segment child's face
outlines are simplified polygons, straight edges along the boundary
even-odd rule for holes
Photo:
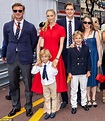
[[[44,55],[41,56],[41,60],[43,63],[47,63],[49,59],[49,56],[44,54]]]
[[[76,45],[81,45],[83,40],[81,36],[79,35],[78,35],[74,37],[74,41]]]

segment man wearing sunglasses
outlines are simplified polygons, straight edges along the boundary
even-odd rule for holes
[[[32,98],[31,85],[32,83],[31,70],[33,59],[33,53],[35,46],[36,48],[37,40],[37,33],[35,28],[34,25],[26,21],[23,17],[25,10],[25,6],[20,3],[16,3],[12,5],[12,9],[13,13],[15,19],[5,24],[3,30],[4,39],[3,40],[2,54],[2,58],[3,62],[7,61],[9,78],[12,92],[11,98],[12,100],[12,104],[13,108],[8,115],[8,116],[12,116],[14,115],[21,110],[20,95],[19,81],[20,79],[20,69],[21,71],[25,87],[25,89],[26,105],[25,103],[26,114],[28,117],[32,116],[33,112],[32,111]]]

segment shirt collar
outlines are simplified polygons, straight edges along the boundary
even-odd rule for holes
[[[23,18],[20,22],[19,20],[20,24],[23,24],[24,20]],[[18,23],[18,21],[16,19],[14,20],[17,25]]]
[[[69,22],[69,21],[74,22],[74,16],[73,19],[69,20],[69,19],[70,18],[66,17],[66,21]]]
[[[82,48],[82,44],[80,45],[75,45],[78,47]]]
[[[47,65],[51,62],[49,60],[47,63],[43,63],[42,61],[42,66]]]

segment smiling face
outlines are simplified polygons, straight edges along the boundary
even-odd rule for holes
[[[14,17],[17,21],[21,21],[23,19],[24,11],[22,6],[14,6],[13,9],[13,13]]]
[[[41,57],[41,61],[44,63],[47,63],[49,59],[49,56],[45,54],[44,53]]]
[[[56,16],[54,11],[52,10],[48,10],[46,13],[47,21],[50,23],[54,23],[55,21],[55,16]]]
[[[65,9],[66,15],[70,20],[71,20],[74,16],[75,11],[73,6],[71,5],[67,5]]]
[[[82,36],[80,35],[75,35],[73,41],[74,39],[75,44],[77,45],[81,45],[83,40]]]

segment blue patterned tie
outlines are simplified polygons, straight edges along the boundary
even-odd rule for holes
[[[19,30],[20,26],[20,22],[18,22],[18,23],[15,35],[16,39],[19,39],[19,35],[20,29]]]
[[[48,78],[46,70],[46,65],[44,65],[43,73],[42,78],[45,79],[45,77],[48,81]]]
[[[72,41],[72,28],[71,21],[69,21],[69,47],[71,45]]]

